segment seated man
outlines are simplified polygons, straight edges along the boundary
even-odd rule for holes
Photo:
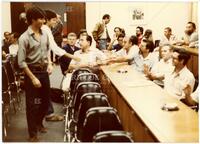
[[[173,50],[172,61],[173,66],[174,64],[174,69],[172,73],[166,74],[164,84],[164,88],[167,92],[173,96],[174,96],[178,99],[181,99],[185,97],[184,95],[184,91],[188,88],[188,84],[191,88],[191,91],[193,91],[194,83],[195,85],[195,79],[193,75],[188,69],[186,65],[189,59],[190,59],[190,55],[183,49],[175,49]]]
[[[190,47],[197,47],[198,43],[198,33],[196,31],[196,27],[195,23],[191,22],[188,22],[186,26],[185,35],[183,38],[183,40],[179,41],[177,41],[177,44],[180,45],[188,45]]]
[[[138,39],[138,47],[140,45],[143,37],[143,31],[144,31],[143,27],[137,26],[136,31],[136,35]]]
[[[105,57],[104,53],[99,50],[95,48],[93,49],[90,47],[92,43],[92,37],[89,35],[84,35],[80,37],[80,43],[81,49],[75,52],[74,55],[75,56],[80,58],[82,60],[79,62],[75,62],[77,61],[72,60],[69,66],[69,70],[71,71],[75,69],[84,67],[92,69],[92,70],[96,70],[97,69],[99,64],[103,64],[103,61],[106,60],[106,55]]]
[[[144,72],[148,69],[149,71],[153,67],[156,62],[158,62],[158,56],[154,53],[152,53],[154,48],[154,46],[153,42],[145,39],[143,39],[140,45],[139,50],[140,48],[139,53],[139,55],[133,59],[133,68],[139,72]]]
[[[110,59],[109,62],[110,63],[115,63],[128,62],[132,63],[131,62],[134,58],[134,57],[138,56],[139,52],[139,49],[137,45],[138,44],[138,40],[136,36],[132,36],[130,37],[125,37],[123,40],[124,47],[120,50],[116,52],[116,57]]]
[[[146,77],[147,77],[151,80],[152,80],[157,84],[161,86],[164,86],[164,82],[163,81],[165,77],[165,74],[172,72],[174,68],[172,64],[172,53],[173,51],[171,46],[170,45],[166,45],[161,47],[161,60],[154,65],[151,71],[148,70],[148,68],[146,72],[145,70]]]
[[[113,39],[109,45],[107,49],[109,50],[113,50],[118,51],[123,47],[123,41],[124,35],[122,34],[121,33],[118,37],[114,36]],[[113,45],[115,41],[116,40],[119,42],[117,44]]]
[[[166,45],[169,44],[167,45],[172,45],[176,43],[176,38],[172,33],[172,29],[170,27],[166,27],[164,30],[164,35],[161,40],[160,42],[160,46]]]
[[[76,34],[74,33],[69,33],[67,36],[67,40],[68,44],[64,45],[63,48],[66,52],[73,55],[75,51],[79,50],[81,48],[76,47],[75,45],[77,38]],[[71,59],[69,58],[67,58],[63,56],[59,59],[61,70],[62,70],[62,74],[65,75],[67,72],[69,65],[71,61]]]

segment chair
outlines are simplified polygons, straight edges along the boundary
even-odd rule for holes
[[[76,82],[74,84],[74,88],[73,92],[75,92],[75,90],[78,84],[82,82],[95,82],[99,83],[99,80],[96,74],[92,73],[82,73],[78,75],[77,78]]]
[[[84,121],[83,128],[81,132],[81,134],[78,138],[83,142],[92,142],[93,138],[93,136],[97,133],[101,131],[116,130],[123,130],[120,120],[117,114],[117,112],[114,108],[110,107],[93,107],[95,108],[91,108],[87,111],[85,120]]]
[[[9,85],[12,97],[13,97],[13,100],[17,102],[18,106],[19,109],[20,106],[20,100],[21,102],[20,93],[20,82],[18,81],[17,80],[15,73],[14,67],[11,62],[11,60],[8,60],[5,64],[5,66],[7,74]]]
[[[95,82],[82,82],[78,84],[76,89],[75,92],[73,103],[74,109],[76,111],[78,111],[78,109],[80,102],[81,96],[85,94],[85,93],[96,92],[102,92],[100,84]]]
[[[75,94],[73,92],[75,85],[75,83],[79,74],[84,73],[92,73],[91,70],[90,70],[86,68],[79,68],[81,69],[76,69],[72,74],[70,85],[70,95],[71,95]]]
[[[110,107],[110,105],[108,101],[107,96],[103,93],[87,93],[85,94],[84,94],[81,98],[78,114],[78,118],[77,118],[78,120],[77,125],[78,127],[82,127],[83,125],[84,120],[86,115],[86,113],[90,108],[95,107]]]
[[[159,46],[160,42],[160,40],[155,40],[155,45],[154,46],[155,48]]]
[[[132,137],[131,139],[131,134],[125,131],[101,131],[103,132],[98,132],[93,138],[93,142],[133,142]]]

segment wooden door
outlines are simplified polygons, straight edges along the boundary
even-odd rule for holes
[[[71,32],[75,32],[78,36],[80,29],[84,29],[86,28],[86,24],[85,9],[85,3],[83,2],[69,2],[67,3],[66,4],[66,17],[67,33]]]

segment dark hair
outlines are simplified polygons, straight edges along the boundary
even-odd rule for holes
[[[138,38],[134,35],[133,35],[129,38],[129,42],[133,43],[131,44],[133,45],[137,45],[138,43]]]
[[[107,19],[105,18],[109,19],[110,17],[110,15],[108,14],[104,14],[102,18],[103,19]]]
[[[175,52],[179,53],[178,59],[180,60],[178,61],[184,60],[183,63],[183,65],[186,65],[191,56],[190,55],[185,49],[181,49],[175,48],[174,47],[173,52]]]
[[[114,30],[115,33],[115,29],[119,29],[120,33],[121,32],[121,28],[119,27],[115,27]]]
[[[26,13],[27,21],[30,26],[32,24],[32,20],[36,20],[41,18],[45,18],[45,12],[41,9],[38,7],[32,7],[28,9]]]
[[[166,29],[170,32],[172,32],[172,29],[169,27],[164,28]]]
[[[14,38],[17,39],[20,37],[20,34],[16,32],[14,32],[10,34],[13,35]]]
[[[50,10],[45,10],[46,18],[47,20],[51,20],[53,18],[57,18],[57,17],[56,13]]]
[[[88,36],[87,34],[86,39],[89,43],[90,41],[90,47],[92,44],[92,38],[89,34]]]
[[[196,28],[196,26],[194,22],[189,22],[187,23],[192,25],[195,30]]]
[[[123,34],[119,34],[118,38],[116,39],[119,40],[119,38],[124,38],[126,36]]]
[[[142,35],[144,30],[143,27],[137,26],[136,30],[137,28],[140,29],[140,33],[141,31]]]
[[[148,36],[148,38],[151,34],[152,36],[152,30],[148,29],[147,29],[144,34],[144,36]]]
[[[144,39],[143,38],[143,42],[147,43],[146,44],[146,49],[149,49],[149,52],[153,52],[154,48],[154,43],[151,41]]]
[[[9,36],[11,33],[7,31],[5,33],[4,31],[4,36],[5,36],[7,32]]]
[[[86,33],[87,35],[87,30],[85,29],[80,29],[80,31],[78,35],[78,38],[80,38],[80,36],[82,33]]]

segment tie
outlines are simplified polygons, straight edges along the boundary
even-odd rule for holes
[[[105,26],[106,32],[107,42],[110,42],[111,41],[107,28],[106,24]]]

